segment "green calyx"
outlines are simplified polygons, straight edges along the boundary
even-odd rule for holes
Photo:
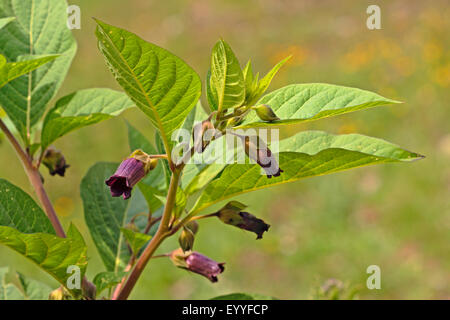
[[[128,158],[133,158],[142,162],[144,165],[145,172],[147,173],[152,170],[156,167],[158,163],[158,159],[152,157],[140,149],[136,149]]]

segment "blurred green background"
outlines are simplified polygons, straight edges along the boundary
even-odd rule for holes
[[[217,284],[174,267],[167,259],[157,259],[148,266],[131,297],[135,299],[207,299],[217,295],[240,291],[269,295],[284,299],[305,299],[329,278],[338,279],[350,287],[359,289],[359,298],[380,299],[450,298],[450,107],[450,7],[447,1],[304,1],[298,0],[222,1],[202,0],[190,1],[128,0],[72,0],[68,3],[81,6],[82,21],[81,30],[73,30],[78,42],[78,53],[58,97],[84,87],[118,87],[96,46],[92,16],[127,29],[183,58],[204,78],[209,65],[210,50],[220,36],[230,43],[243,65],[251,56],[255,70],[264,73],[285,56],[293,53],[293,58],[274,80],[270,90],[292,83],[323,82],[363,88],[406,103],[399,105],[378,108],[296,126],[284,131],[284,135],[307,129],[318,129],[336,133],[356,132],[386,139],[427,156],[424,160],[410,164],[387,164],[309,179],[244,195],[239,198],[249,204],[249,210],[272,225],[262,240],[255,241],[254,235],[222,224],[215,220],[201,222],[195,249],[216,260],[226,262],[226,269]],[[92,277],[103,268],[84,221],[79,191],[80,179],[96,161],[121,161],[128,153],[125,118],[151,138],[154,130],[138,110],[128,110],[122,117],[80,130],[61,139],[54,145],[62,150],[71,166],[65,178],[51,177],[43,170],[49,194],[64,225],[72,221],[81,229],[89,244],[88,277]],[[22,187],[32,195],[32,190],[12,149],[4,140],[0,145],[0,176]],[[57,287],[55,282],[31,263],[5,247],[0,247],[0,263]],[[381,6],[382,30],[368,30],[366,9],[371,3]],[[365,285],[367,277],[366,268],[374,264],[381,267],[381,290],[368,290]],[[177,245],[175,237],[166,242],[158,252],[170,251]]]

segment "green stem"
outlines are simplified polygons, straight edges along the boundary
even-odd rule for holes
[[[128,279],[124,286],[122,288],[116,299],[119,300],[126,300],[129,296],[137,281],[148,262],[162,242],[170,235],[169,225],[176,198],[176,194],[181,174],[181,170],[175,169],[171,177],[167,198],[165,207],[159,227],[156,233],[139,258]]]

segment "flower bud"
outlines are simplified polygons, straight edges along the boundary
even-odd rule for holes
[[[212,282],[218,282],[217,276],[224,271],[224,263],[219,263],[197,252],[183,252],[182,249],[177,249],[171,253],[170,257],[172,261],[176,266],[201,275],[207,278]]]
[[[216,213],[217,217],[224,223],[249,231],[253,232],[257,235],[257,239],[261,239],[264,232],[269,230],[270,226],[260,219],[247,212],[240,211],[246,208],[245,205],[236,201],[231,201]]]
[[[277,117],[275,113],[270,106],[263,104],[251,108],[256,111],[256,112],[259,118],[264,121],[268,121],[270,122],[279,120],[281,119]]]
[[[123,195],[124,200],[131,197],[131,191],[134,185],[136,185],[141,179],[145,177],[147,173],[155,168],[158,160],[150,158],[150,156],[140,150],[136,150],[127,159],[122,162],[114,174],[107,180],[105,182],[110,188],[111,194],[114,198]]]
[[[45,152],[42,162],[49,170],[49,173],[53,176],[56,174],[63,176],[65,175],[65,172],[69,165],[67,165],[65,159],[63,155],[60,151],[50,147]]]
[[[183,251],[184,252],[192,250],[195,238],[195,236],[193,232],[189,229],[185,227],[184,227],[182,231],[178,240],[181,248]]]
[[[195,234],[197,233],[198,229],[198,224],[196,221],[193,221],[189,222],[184,226],[179,238],[179,242],[180,246],[184,252],[192,250],[195,238]]]
[[[213,135],[215,129],[214,126],[210,120],[211,119],[207,119],[195,125],[193,129],[194,147],[196,151],[196,152],[201,153],[204,151],[210,142]],[[209,136],[204,136],[207,132]]]
[[[267,178],[271,178],[272,176],[277,177],[284,171],[280,168],[275,157],[267,146],[260,138],[256,136],[250,137],[251,136],[240,137],[243,139],[245,147],[245,151],[249,158],[257,162],[264,170],[266,172]]]
[[[62,286],[52,291],[49,295],[49,300],[67,300],[71,298],[71,296],[67,290]]]

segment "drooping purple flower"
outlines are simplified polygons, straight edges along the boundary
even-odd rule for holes
[[[217,276],[224,271],[224,263],[219,263],[197,252],[192,251],[184,252],[181,248],[176,250],[171,253],[170,257],[172,261],[176,266],[187,270],[201,275],[209,279],[213,283],[218,281]]]
[[[213,123],[209,120],[211,119],[207,119],[195,125],[193,129],[194,149],[195,147],[196,152],[200,153],[204,152],[204,151],[209,144],[215,132],[215,129]]]
[[[279,175],[283,172],[284,172],[279,166],[277,162],[270,149],[266,148],[267,149],[258,149],[257,152],[257,160],[253,159],[265,170],[267,177],[268,178],[281,176]]]
[[[46,151],[42,160],[42,162],[49,170],[50,175],[54,176],[56,174],[61,176],[64,177],[66,169],[70,167],[66,162],[65,158],[62,153],[58,150],[57,150],[52,147],[51,147],[46,150]]]
[[[243,204],[236,201],[232,201],[227,204],[215,214],[223,223],[231,225],[248,231],[253,232],[257,235],[257,239],[262,239],[263,233],[269,230],[270,226],[262,220],[247,212],[241,211],[247,207]]]
[[[139,182],[146,175],[145,164],[141,161],[134,158],[128,158],[122,162],[114,174],[107,180],[104,182],[110,187],[111,195],[114,197],[118,197],[122,195],[125,200],[131,197],[131,193],[133,186]]]
[[[263,168],[266,173],[267,178],[278,177],[283,171],[279,166],[277,161],[275,157],[271,151],[263,141],[256,136],[244,136],[246,137],[241,136],[241,139],[243,139],[245,152],[250,159],[254,160],[257,164]]]
[[[258,218],[251,214],[247,212],[239,212],[240,217],[242,218],[242,222],[235,225],[238,227],[245,230],[253,232],[257,235],[257,239],[261,239],[264,232],[268,231],[270,226],[270,225],[266,224],[263,220]]]
[[[197,252],[192,252],[186,259],[187,270],[204,276],[208,278],[213,283],[218,281],[217,276],[224,271],[224,263],[219,263]]]

